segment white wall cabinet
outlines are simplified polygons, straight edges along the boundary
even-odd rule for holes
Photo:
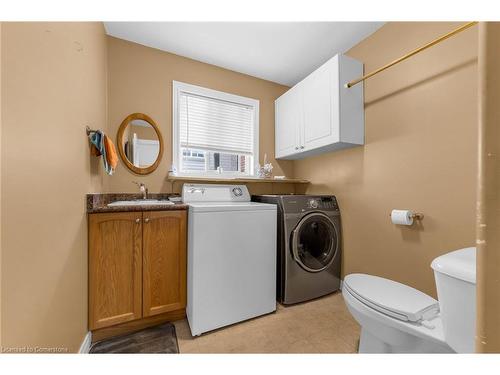
[[[362,63],[352,58],[341,55],[336,55],[315,71],[276,100],[275,105],[275,153],[277,159],[299,159],[321,153],[360,145],[364,144],[364,118],[363,85],[359,84],[350,88],[343,86],[349,81],[363,75],[363,67]]]
[[[300,107],[301,103],[300,91],[298,86],[295,86],[280,97],[275,102],[275,133],[276,135],[275,150],[276,155],[290,155],[297,152],[300,141],[299,133],[302,121],[301,122],[302,111]],[[279,133],[279,143],[277,136]]]

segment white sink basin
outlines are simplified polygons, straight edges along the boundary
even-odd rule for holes
[[[170,201],[166,200],[144,199],[146,200],[140,200],[120,201],[116,201],[108,204],[107,206],[111,207],[122,206],[146,206],[167,205],[173,205],[174,203]]]

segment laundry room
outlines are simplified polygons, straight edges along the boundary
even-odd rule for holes
[[[363,354],[381,354],[396,361],[403,354],[448,354],[442,360],[463,354],[500,353],[500,250],[497,152],[500,147],[497,126],[500,90],[500,24],[471,14],[469,19],[446,17],[409,20],[379,16],[341,19],[220,19],[216,17],[168,19],[100,16],[90,18],[37,18],[21,23],[26,18],[0,19],[0,370],[2,356],[73,353],[91,362],[98,358],[138,358],[207,358],[204,354],[274,360],[273,353],[301,358],[369,358]]]
[[[113,175],[102,175],[103,194],[89,194],[89,325],[94,351],[105,350],[116,331],[125,333],[165,320],[173,323],[180,353],[261,353],[440,352],[456,351],[446,343],[438,311],[438,295],[432,263],[439,256],[475,246],[475,229],[477,154],[477,91],[478,25],[472,22],[408,23],[320,23],[307,25],[307,36],[303,24],[209,24],[105,22],[108,71],[108,111],[107,134],[117,134],[118,151],[130,144],[131,124],[142,117],[162,141],[156,162],[141,168],[123,152]],[[289,37],[302,32],[302,38],[317,38],[323,33],[352,36],[329,40],[330,57],[325,60],[316,44],[303,60],[274,76],[247,61],[255,77],[202,62],[211,60],[208,42],[193,55],[167,46],[171,35],[186,35],[182,49],[197,41],[189,35],[206,35],[223,44],[222,34],[241,40],[247,35],[275,35],[254,49],[264,54]],[[104,254],[113,254],[102,229],[115,215],[130,215],[132,224],[138,217],[143,227],[142,268],[142,310],[111,316],[104,300],[133,306],[134,294],[120,302],[109,298],[116,288],[98,268]],[[365,325],[364,321],[381,317],[390,316],[382,330],[401,329],[392,341],[404,343],[398,347],[367,334],[379,328]],[[411,50],[441,38],[441,42],[367,79],[363,76]],[[358,288],[371,287],[365,296],[340,285],[349,274]],[[358,298],[383,308],[365,311],[369,317],[359,317]],[[425,310],[435,320],[413,333],[414,323],[420,325]],[[472,318],[468,324],[467,352],[473,351]],[[176,273],[163,273],[161,259],[175,260],[168,268]],[[161,243],[155,232],[166,233],[164,247],[148,247]],[[142,193],[139,198],[117,195],[125,191]],[[309,323],[296,328],[296,320]],[[142,108],[146,113],[130,113]],[[386,292],[394,287],[394,297]]]

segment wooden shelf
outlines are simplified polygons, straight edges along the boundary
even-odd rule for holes
[[[184,176],[173,176],[169,175],[167,178],[168,181],[174,182],[178,181],[185,182],[197,182],[220,183],[278,183],[301,184],[309,184],[310,181],[302,179],[293,179],[287,178],[283,179],[265,178],[230,178],[206,177]]]

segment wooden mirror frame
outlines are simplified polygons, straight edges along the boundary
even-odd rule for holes
[[[156,170],[162,159],[164,145],[162,136],[160,131],[156,123],[150,117],[145,114],[141,113],[133,113],[126,117],[122,122],[118,130],[117,139],[118,151],[122,160],[129,170],[137,174],[142,175],[146,175],[151,173]],[[156,133],[158,137],[159,141],[159,152],[156,160],[153,164],[148,167],[141,168],[134,165],[130,162],[125,154],[123,147],[123,137],[126,127],[134,120],[139,120],[143,120],[147,122],[152,126]]]

